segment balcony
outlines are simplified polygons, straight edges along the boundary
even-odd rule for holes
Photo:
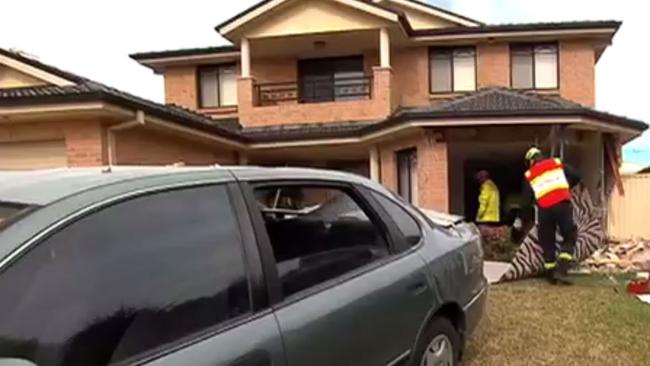
[[[389,30],[382,28],[369,30],[302,35],[277,39],[269,38],[241,39],[241,75],[238,81],[238,114],[241,125],[254,126],[361,121],[377,121],[387,117],[393,112],[392,87],[392,72],[390,61]]]
[[[370,75],[360,75],[360,76],[316,78],[312,80],[303,80],[299,82],[294,81],[286,82],[259,83],[254,86],[255,90],[255,94],[256,106],[271,106],[283,104],[301,104],[335,102],[366,100],[370,100],[372,96],[372,91],[373,77]]]

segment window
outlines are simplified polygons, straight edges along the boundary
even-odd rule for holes
[[[18,219],[34,207],[23,204],[4,202],[0,202],[0,232],[12,222]]]
[[[398,186],[398,193],[403,199],[412,204],[417,205],[418,190],[417,177],[417,149],[408,149],[396,153]]]
[[[223,65],[221,66],[200,67],[198,72],[199,78],[199,93],[200,97],[199,104],[200,108],[222,107],[233,106],[237,106],[237,70],[235,65]]]
[[[387,212],[395,222],[403,236],[409,245],[413,246],[419,243],[421,239],[421,233],[419,225],[415,220],[406,210],[390,199],[379,193],[373,192],[373,196],[378,202]]]
[[[303,186],[259,187],[255,193],[261,209],[273,250],[281,283],[285,297],[296,293],[337,277],[389,255],[387,242],[382,230],[373,222],[350,193],[338,188]]]
[[[476,90],[476,52],[474,47],[465,47],[461,48],[430,48],[430,92],[435,93],[464,92]]]
[[[225,187],[213,186],[162,193],[136,198],[104,209],[72,224],[50,237],[5,271],[0,278],[0,357],[15,357],[29,360],[39,365],[70,366],[105,365],[118,362],[248,313],[251,309],[239,233]]]
[[[301,60],[298,66],[299,72],[299,94],[301,103],[312,103],[321,102],[366,99],[370,96],[370,81],[365,75],[364,71],[363,56],[355,56],[353,57],[347,57]]]
[[[511,45],[511,73],[512,87],[516,89],[558,89],[558,49],[557,44],[538,44],[536,45]]]

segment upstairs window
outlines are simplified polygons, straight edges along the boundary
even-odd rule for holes
[[[221,65],[200,68],[198,72],[199,86],[199,108],[209,108],[235,106],[237,105],[237,70],[235,65]]]
[[[365,75],[364,68],[364,60],[362,56],[353,56],[351,57],[342,57],[300,60],[298,64],[299,94],[301,103],[311,103],[354,100],[369,99],[370,95],[370,79]]]
[[[521,44],[511,45],[511,83],[513,88],[518,89],[557,89],[559,84],[558,79],[558,48],[557,44],[552,43],[550,44]]]
[[[430,93],[436,93],[467,92],[476,90],[476,51],[474,47],[464,47],[460,48],[431,48],[429,57],[430,63]]]

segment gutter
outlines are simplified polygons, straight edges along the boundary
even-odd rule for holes
[[[115,132],[122,131],[136,127],[143,126],[145,125],[145,113],[141,110],[137,110],[136,113],[135,120],[129,121],[116,125],[112,126],[107,129],[107,136],[108,144],[107,142],[108,164],[109,168],[115,165],[117,155],[115,143]]]

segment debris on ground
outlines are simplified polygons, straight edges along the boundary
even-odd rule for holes
[[[641,271],[650,271],[650,240],[634,239],[636,240],[618,241],[620,242],[613,241],[603,248],[596,251],[591,257],[584,261],[583,268],[590,272],[609,273],[629,273]]]

